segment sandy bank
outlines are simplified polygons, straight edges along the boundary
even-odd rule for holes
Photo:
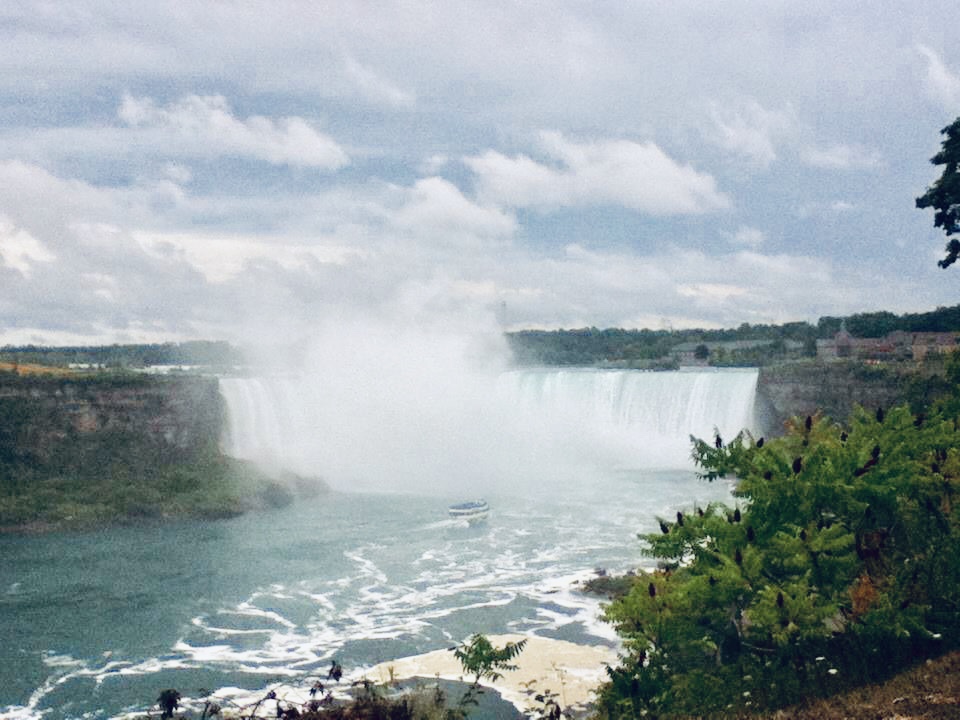
[[[605,664],[616,665],[617,651],[608,647],[579,645],[571,642],[540,637],[509,634],[488,637],[495,646],[501,647],[507,643],[527,639],[527,645],[516,660],[517,670],[505,672],[504,677],[494,683],[482,681],[484,687],[491,687],[507,700],[522,710],[530,708],[534,694],[551,691],[557,694],[557,700],[562,708],[581,708],[594,698],[594,689],[606,679]],[[379,683],[415,677],[473,680],[463,677],[462,668],[451,651],[444,649],[406,658],[402,658],[376,665],[365,673],[366,677]]]

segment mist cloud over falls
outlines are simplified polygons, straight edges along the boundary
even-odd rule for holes
[[[369,320],[327,325],[306,343],[295,362],[285,368],[265,369],[254,377],[222,379],[221,388],[229,410],[229,435],[225,448],[234,455],[307,476],[320,475],[339,489],[436,491],[477,489],[516,466],[517,456],[503,445],[511,436],[504,426],[505,412],[496,394],[496,382],[508,355],[500,332],[470,334],[429,326]]]
[[[432,493],[449,496],[545,489],[588,481],[592,474],[619,468],[690,468],[690,433],[710,438],[715,427],[730,437],[752,425],[756,372],[698,372],[648,373],[629,371],[507,370],[501,337],[452,333],[383,324],[326,336],[311,343],[299,367],[250,377],[222,379],[221,386],[229,411],[229,431],[224,447],[230,454],[306,476],[321,476],[337,489]]]

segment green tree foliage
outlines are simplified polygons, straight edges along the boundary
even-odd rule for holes
[[[878,311],[880,312],[862,313],[854,314],[846,319],[846,325],[849,332],[858,337],[882,337],[898,329],[903,329],[897,315],[886,311]]]
[[[174,713],[179,705],[181,698],[180,693],[174,689],[166,689],[161,692],[156,700],[161,710],[161,720],[166,720],[174,717]]]
[[[475,634],[466,642],[452,649],[452,651],[466,674],[474,676],[473,686],[478,686],[481,679],[495,681],[502,677],[502,671],[515,670],[516,666],[512,661],[523,651],[527,641],[509,642],[502,648],[495,647],[485,635]]]
[[[608,717],[718,713],[781,706],[807,696],[832,692],[843,685],[874,679],[881,670],[890,672],[918,657],[941,650],[960,641],[960,404],[955,384],[952,398],[916,416],[905,405],[886,412],[856,408],[846,429],[823,417],[795,418],[786,436],[762,443],[743,433],[727,445],[694,440],[694,456],[706,479],[738,477],[736,509],[717,504],[660,521],[661,532],[643,536],[647,553],[660,561],[659,570],[639,579],[629,594],[609,605],[605,613],[625,642],[625,658],[602,690],[601,709]],[[951,380],[960,379],[960,361],[951,364]]]
[[[513,662],[525,647],[527,641],[509,642],[502,648],[495,647],[484,634],[474,634],[467,641],[451,649],[466,674],[475,676],[467,691],[461,696],[455,706],[447,709],[446,720],[464,720],[472,707],[478,705],[478,697],[483,692],[480,686],[481,679],[496,681],[502,677],[502,671],[516,670],[517,666]]]
[[[944,166],[941,176],[928,188],[924,194],[916,199],[916,207],[923,209],[930,207],[934,209],[934,225],[943,230],[948,238],[960,230],[960,174],[957,167],[960,156],[960,117],[940,132],[947,137],[942,141],[941,150],[931,160],[931,164]],[[942,268],[950,267],[960,256],[960,240],[954,238],[949,240],[945,248],[946,257],[937,263]]]
[[[85,363],[111,368],[136,368],[154,365],[185,365],[230,366],[243,364],[243,357],[238,349],[223,341],[189,341],[180,343],[92,346],[43,347],[33,345],[19,346],[7,346],[0,348],[0,360],[15,361],[56,366],[65,366],[72,363]]]

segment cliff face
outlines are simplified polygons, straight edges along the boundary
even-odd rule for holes
[[[185,460],[217,445],[223,420],[222,408],[216,379],[199,377],[107,376],[75,377],[24,377],[5,372],[0,377],[0,463],[30,464],[36,467],[65,464],[73,466],[110,449],[147,461],[168,461]]]
[[[10,373],[0,373],[0,468],[14,463],[38,468],[59,467],[75,469],[120,456],[137,465],[188,461],[217,448],[225,420],[217,379],[197,376],[131,376],[23,377]],[[905,401],[909,374],[853,362],[825,363],[811,362],[762,367],[758,381],[758,410],[764,431],[777,433],[790,416],[811,414],[818,410],[841,422],[846,420],[854,403],[870,408],[887,407]]]
[[[87,528],[116,523],[184,517],[225,518],[256,508],[283,506],[293,501],[300,484],[313,493],[323,488],[322,482],[268,477],[253,465],[224,456],[218,447],[224,416],[216,378],[119,375],[23,377],[10,373],[0,373],[0,532],[19,532],[74,527]]]
[[[850,362],[828,363],[811,363],[779,365],[761,368],[758,381],[758,409],[762,423],[768,431],[776,433],[781,430],[785,421],[794,415],[804,416],[812,414],[818,410],[835,420],[845,423],[855,403],[872,410],[905,402],[908,375],[885,368]]]

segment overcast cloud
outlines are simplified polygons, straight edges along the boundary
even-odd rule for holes
[[[958,271],[937,268],[945,239],[913,201],[939,173],[927,160],[939,149],[940,130],[960,114],[960,7],[956,3],[562,2],[177,2],[148,5],[77,0],[4,3],[0,10],[0,344],[218,339],[292,341],[315,325],[340,317],[497,327],[726,327],[876,310],[921,311],[960,302]]]

